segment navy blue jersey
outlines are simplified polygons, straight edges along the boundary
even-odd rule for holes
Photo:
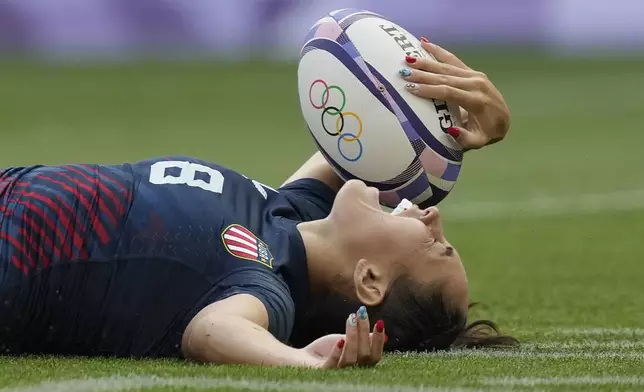
[[[170,157],[117,166],[92,165],[37,166],[0,171],[0,349],[7,353],[46,353],[86,355],[147,356],[180,356],[181,336],[189,322],[204,306],[238,293],[252,294],[263,302],[269,314],[269,331],[282,342],[288,342],[293,326],[295,313],[302,306],[308,293],[308,279],[304,243],[296,227],[299,222],[325,218],[330,211],[335,193],[323,183],[312,179],[300,180],[276,190],[218,165],[187,157]]]

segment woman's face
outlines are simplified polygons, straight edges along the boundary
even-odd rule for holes
[[[406,274],[422,285],[438,284],[445,289],[445,296],[459,306],[467,308],[467,293],[468,285],[465,270],[459,254],[445,237],[439,210],[433,207],[422,210],[415,206],[401,213],[394,215],[382,210],[379,201],[379,192],[376,188],[368,187],[361,181],[351,180],[342,187],[337,195],[330,218],[336,220],[338,233],[349,239],[353,246],[362,251],[362,258],[383,264],[401,274]]]

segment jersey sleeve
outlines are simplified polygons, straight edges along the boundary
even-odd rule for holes
[[[300,216],[302,221],[308,221],[322,219],[326,218],[331,211],[336,196],[336,192],[323,182],[319,180],[307,178],[294,181],[279,189],[279,192],[285,196]]]
[[[247,294],[253,296],[262,302],[265,307],[268,314],[269,324],[268,331],[276,338],[284,343],[288,342],[293,328],[295,313],[295,306],[290,294],[287,284],[279,277],[273,273],[267,270],[257,269],[244,269],[246,270],[237,271],[230,275],[221,282],[217,284],[217,294],[209,302],[215,302],[239,294]]]

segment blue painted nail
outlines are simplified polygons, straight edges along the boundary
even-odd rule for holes
[[[352,313],[349,317],[347,321],[349,326],[353,328],[355,328],[357,325],[357,318],[355,313]]]
[[[361,306],[358,310],[358,317],[362,320],[366,320],[367,318],[367,311],[365,306]]]
[[[412,75],[411,70],[410,70],[406,68],[402,68],[404,69],[400,69],[399,72],[400,76],[404,77],[408,77]]]

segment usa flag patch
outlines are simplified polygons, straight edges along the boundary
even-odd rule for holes
[[[246,228],[238,224],[233,224],[226,228],[222,233],[222,240],[228,252],[232,255],[238,258],[255,261],[272,268],[273,257],[267,245]]]

